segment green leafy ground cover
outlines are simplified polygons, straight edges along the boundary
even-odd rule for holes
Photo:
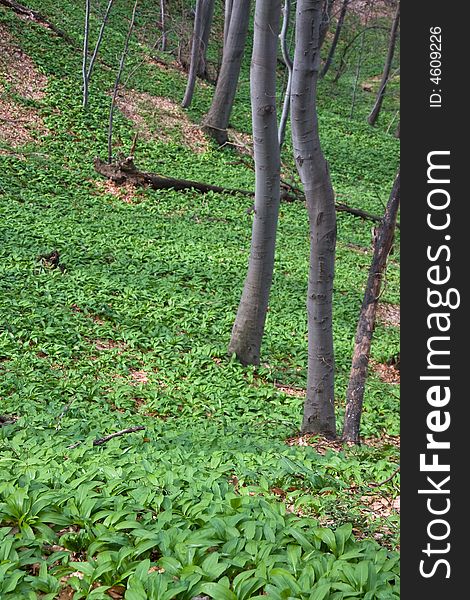
[[[81,110],[80,53],[42,27],[0,9],[0,22],[48,80],[46,94],[41,100],[27,101],[49,130],[21,148],[2,143],[0,154],[0,316],[0,414],[18,417],[0,428],[0,598],[64,598],[189,599],[201,593],[215,599],[290,598],[317,600],[399,597],[398,556],[397,476],[376,489],[372,483],[387,480],[398,464],[399,390],[370,372],[362,430],[369,443],[357,448],[342,448],[298,439],[307,353],[305,302],[308,237],[306,213],[301,203],[282,204],[274,282],[260,369],[243,368],[225,353],[245,273],[251,232],[250,199],[222,195],[134,190],[127,202],[101,182],[92,165],[93,156],[105,154],[110,89],[124,38],[131,2],[116,3],[92,84],[89,111]],[[372,96],[360,90],[354,119],[349,119],[353,70],[337,83],[321,82],[320,101],[322,135],[339,201],[380,214],[386,201],[398,161],[398,142],[387,130],[396,109],[393,93],[387,101],[380,125],[372,131],[364,121]],[[341,423],[355,327],[371,257],[371,224],[340,213],[335,304],[338,416]],[[206,152],[193,153],[176,130],[170,143],[155,136],[138,140],[137,166],[163,174],[238,188],[253,187],[253,171],[241,165],[238,152],[209,145]],[[180,102],[184,89],[185,74],[150,61],[152,2],[143,1],[137,22],[138,41],[133,41],[124,79],[128,89]],[[83,11],[75,2],[29,2],[80,42]],[[374,362],[383,363],[398,352],[399,329],[379,322],[371,351]],[[248,50],[232,124],[239,132],[250,133]],[[390,261],[382,303],[399,303],[399,243]],[[129,150],[134,125],[118,111],[115,120],[115,150]],[[189,117],[197,125],[210,103],[211,87],[200,83]],[[369,51],[363,66],[363,80],[380,74],[382,54]],[[94,439],[137,424],[146,428],[93,447]],[[63,270],[52,268],[39,256],[58,249]],[[287,176],[296,181],[287,145],[283,158]],[[160,114],[148,111],[147,128],[158,131]],[[13,101],[23,101],[3,86],[3,93]]]

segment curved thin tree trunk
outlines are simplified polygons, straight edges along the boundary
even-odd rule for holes
[[[230,20],[230,24],[224,48],[222,62],[211,106],[203,123],[204,130],[221,145],[228,142],[227,130],[235,97],[248,28],[250,13],[250,0],[234,0]]]
[[[88,83],[91,78],[95,62],[100,48],[104,34],[104,32],[114,0],[108,0],[108,4],[105,12],[103,18],[100,28],[98,36],[88,69],[87,74]]]
[[[321,150],[316,105],[317,85],[320,63],[320,30],[322,18],[322,0],[297,0],[296,40],[291,105],[291,117],[294,154],[299,174],[303,184],[307,205],[310,229],[310,254],[307,303],[308,323],[308,366],[307,389],[302,428],[303,433],[321,434],[331,438],[336,436],[334,397],[334,359],[332,321],[332,305],[336,236],[336,220],[334,196],[327,163]]]
[[[371,345],[375,322],[377,306],[384,272],[393,241],[400,198],[400,175],[398,171],[386,209],[384,218],[379,228],[374,249],[374,254],[369,273],[366,289],[356,332],[355,345],[347,394],[347,402],[343,428],[343,440],[359,444],[360,438],[360,425]]]
[[[83,83],[82,106],[84,108],[86,108],[88,101],[88,85],[89,81],[88,78],[87,65],[88,55],[89,33],[90,9],[90,0],[86,0],[85,5],[85,12],[84,35],[83,49],[82,62],[82,79]]]
[[[281,0],[256,0],[255,27],[251,72],[251,94],[255,164],[256,174],[255,205],[250,256],[247,276],[234,325],[228,353],[235,354],[243,364],[259,364],[261,343],[263,335],[273,274],[276,236],[280,199],[280,156],[276,110],[276,73],[278,36],[281,12]]]
[[[137,6],[139,0],[135,0],[132,13],[131,19],[124,44],[116,77],[111,102],[109,115],[108,136],[108,164],[110,164],[112,160],[112,146],[113,124],[114,109],[117,95],[124,66],[127,55],[130,40],[134,26]]]
[[[329,29],[331,21],[331,16],[335,0],[325,0],[323,8],[322,22],[320,28],[320,47],[322,47],[326,37],[326,35]]]
[[[192,102],[196,81],[202,42],[203,28],[203,18],[206,6],[208,0],[197,0],[194,21],[194,26],[192,40],[191,50],[190,65],[187,84],[184,97],[182,103],[182,108],[188,108]]]
[[[167,47],[167,43],[166,20],[166,0],[160,0],[160,22],[162,35],[161,42],[161,51],[166,51]]]
[[[396,46],[396,42],[400,18],[400,3],[398,3],[391,30],[388,50],[383,73],[382,78],[377,95],[375,103],[368,117],[368,123],[373,126],[376,122],[380,113],[387,86],[389,79]]]
[[[321,78],[325,77],[332,63],[334,56],[340,37],[347,11],[349,5],[351,0],[343,0],[343,2],[334,35],[325,63],[321,72]]]
[[[279,146],[282,147],[285,137],[285,133],[290,110],[290,102],[292,79],[292,75],[293,63],[289,51],[287,36],[290,18],[291,6],[291,0],[285,0],[283,11],[283,22],[280,37],[282,54],[288,73],[288,77],[283,107],[279,127]]]
[[[198,68],[198,76],[205,79],[208,79],[207,64],[207,52],[209,41],[211,28],[213,20],[215,5],[215,0],[208,0],[206,7],[206,11],[203,17],[203,31],[201,41],[201,45]]]

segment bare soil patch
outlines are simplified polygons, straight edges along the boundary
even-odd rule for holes
[[[139,92],[135,90],[122,90],[116,100],[116,104],[123,114],[134,123],[139,134],[145,139],[152,139],[169,143],[179,138],[182,143],[194,152],[203,154],[208,148],[208,139],[197,125],[191,122],[181,107],[167,98],[153,96],[147,93]]]
[[[306,391],[306,390],[299,388],[297,388],[280,384],[276,383],[274,384],[277,389],[290,396],[299,397],[305,397]]]
[[[46,76],[39,72],[32,60],[16,45],[6,28],[0,24],[0,140],[14,147],[22,145],[33,140],[36,134],[46,134],[47,130],[34,105],[28,104],[28,101],[33,102],[39,101],[44,97],[47,80]]]
[[[382,324],[388,326],[400,327],[400,305],[396,304],[386,303],[379,303],[377,307],[377,321]]]
[[[123,184],[118,185],[111,180],[108,179],[104,180],[100,179],[98,180],[94,180],[94,183],[99,190],[103,192],[111,195],[115,197],[119,200],[127,204],[135,204],[136,192],[135,186],[127,182]]]
[[[377,374],[381,381],[391,384],[395,385],[400,383],[400,371],[394,364],[378,363],[370,359],[370,365],[371,369]]]

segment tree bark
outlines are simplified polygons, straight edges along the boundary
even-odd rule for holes
[[[321,72],[321,78],[325,77],[332,63],[334,56],[340,37],[349,4],[351,0],[343,0],[343,2],[337,24],[332,42],[325,63]]]
[[[244,365],[257,365],[260,361],[260,352],[266,317],[273,274],[276,236],[280,199],[280,156],[276,108],[276,74],[278,37],[281,12],[281,0],[256,0],[255,27],[253,51],[251,67],[251,95],[256,183],[254,215],[250,255],[247,276],[233,328],[229,349],[230,354],[234,353]]]
[[[389,78],[395,51],[398,30],[400,18],[400,3],[398,3],[397,9],[394,18],[390,34],[389,45],[382,78],[374,105],[368,117],[368,122],[370,125],[374,125],[379,117]]]
[[[298,171],[303,184],[307,205],[310,229],[310,254],[307,303],[308,323],[308,367],[307,388],[302,428],[303,433],[322,434],[333,439],[336,435],[334,396],[334,358],[332,324],[332,305],[336,236],[336,220],[334,196],[327,163],[323,155],[320,143],[316,103],[316,94],[320,63],[320,30],[322,18],[322,0],[297,0],[296,44],[292,88],[291,120],[294,154]]]
[[[400,200],[400,173],[396,177],[386,209],[385,215],[379,228],[374,249],[374,253],[356,332],[355,345],[347,393],[347,402],[343,428],[343,440],[358,444],[360,440],[360,425],[372,338],[375,325],[376,313],[385,266],[392,246],[397,216]]]
[[[324,0],[323,13],[322,18],[322,22],[320,28],[320,47],[322,47],[326,37],[326,35],[329,29],[331,21],[331,16],[335,0]]]
[[[283,11],[283,22],[280,37],[282,54],[288,73],[288,77],[282,112],[279,127],[279,134],[278,136],[280,149],[282,147],[285,137],[285,133],[290,110],[290,103],[292,80],[292,75],[293,63],[289,51],[287,36],[289,25],[291,9],[291,0],[285,0]]]
[[[250,12],[250,0],[234,0],[230,20],[230,24],[224,48],[222,62],[211,106],[203,123],[206,133],[215,139],[219,145],[227,144],[228,140],[227,130],[235,97],[248,28]]]
[[[211,28],[213,20],[215,5],[215,0],[208,0],[203,18],[203,29],[201,41],[201,46],[197,72],[198,76],[205,79],[210,79],[207,70],[207,52],[209,41]]]
[[[184,97],[182,103],[182,108],[188,108],[191,104],[194,92],[201,48],[203,29],[203,18],[206,6],[207,0],[197,0],[195,12],[191,50],[190,65],[187,84]]]
[[[225,2],[224,17],[224,48],[227,41],[228,31],[229,31],[230,23],[232,12],[234,0],[226,0]]]

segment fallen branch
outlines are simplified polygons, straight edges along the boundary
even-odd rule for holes
[[[376,222],[382,222],[383,217],[366,212],[359,209],[354,208],[342,203],[336,203],[336,212],[346,212],[353,215],[364,219]],[[395,227],[400,230],[400,225],[398,222]]]
[[[95,439],[93,442],[93,446],[101,445],[114,438],[125,434],[132,433],[143,430],[145,430],[145,426],[137,426],[129,428],[116,432],[115,432],[101,438]],[[68,449],[72,449],[77,447],[83,442],[79,441],[67,447]]]
[[[2,5],[13,10],[17,14],[44,26],[52,31],[58,36],[62,38],[70,44],[76,46],[76,42],[65,32],[58,28],[40,13],[26,6],[20,4],[14,0],[0,0],[0,5]]]
[[[212,191],[214,192],[234,195],[239,194],[247,196],[255,196],[253,191],[233,189],[192,181],[172,178],[146,172],[139,171],[135,166],[132,157],[128,157],[115,163],[109,164],[96,157],[94,161],[95,170],[100,174],[117,184],[130,183],[138,187],[148,186],[154,189],[173,189],[177,191],[182,191],[192,189],[204,193]]]
[[[398,466],[390,476],[386,479],[378,483],[370,483],[370,487],[379,487],[389,482],[397,475],[400,470],[400,466]]]
[[[138,188],[148,186],[155,190],[164,189],[173,189],[177,191],[195,190],[202,193],[213,192],[231,195],[239,195],[254,197],[254,192],[248,190],[228,188],[194,181],[178,179],[159,175],[152,173],[140,171],[135,167],[132,156],[120,159],[116,162],[109,164],[98,157],[94,159],[95,170],[101,175],[117,184],[130,183]],[[382,222],[382,217],[348,206],[342,203],[336,203],[336,211],[341,212],[346,212],[363,219],[378,222]],[[283,181],[281,185],[284,189],[281,193],[281,200],[292,201],[292,194],[303,197],[302,191],[288,182]]]

